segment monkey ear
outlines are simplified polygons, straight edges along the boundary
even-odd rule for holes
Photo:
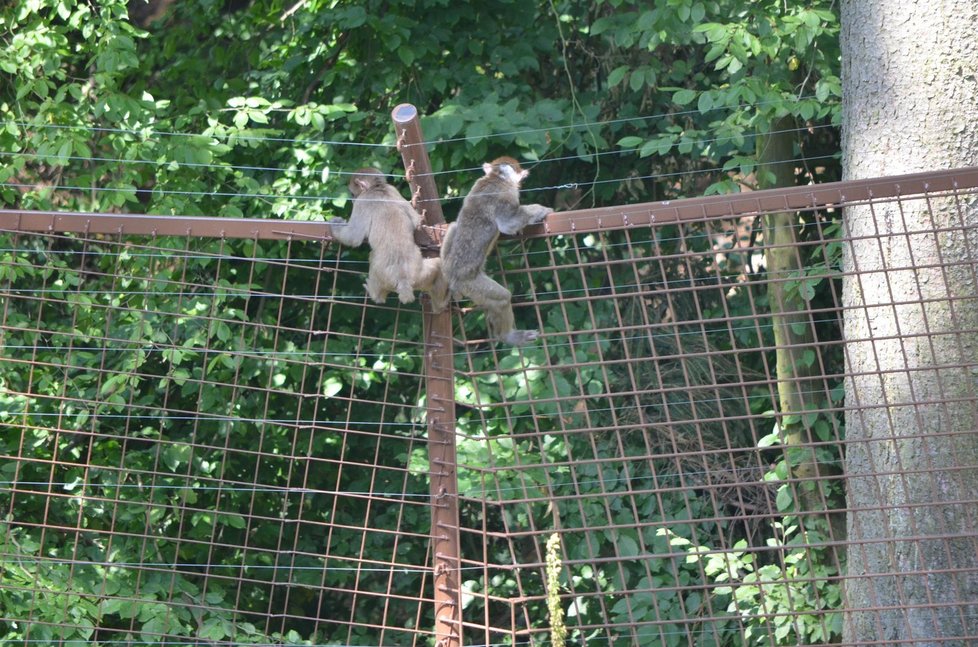
[[[483,168],[484,174],[488,176],[492,173],[493,169],[493,165],[492,164],[487,162],[483,164]]]
[[[369,188],[370,184],[370,179],[361,177],[354,180],[359,189],[358,193],[361,193]]]

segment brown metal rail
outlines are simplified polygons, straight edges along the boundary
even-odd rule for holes
[[[950,170],[750,192],[733,196],[725,195],[558,212],[550,215],[543,224],[527,228],[524,234],[532,237],[613,230],[670,222],[742,216],[775,211],[801,210],[927,193],[935,194],[978,187],[978,166]],[[329,237],[329,225],[321,222],[271,220],[252,218],[222,218],[44,211],[0,210],[0,229],[27,232],[102,234],[265,239],[325,239]],[[425,212],[425,223],[437,230],[444,222],[438,197],[429,197],[428,193],[436,190],[425,150],[420,139],[420,126],[411,126],[412,120],[417,121],[417,110],[405,104],[395,108],[392,116],[399,129],[398,134],[407,175],[412,187],[412,197],[417,207]]]
[[[45,211],[0,210],[0,230],[31,232],[122,235],[172,236],[261,239],[326,239],[329,235],[329,226],[322,222],[273,220],[250,218],[225,218],[203,217]]]
[[[876,201],[926,193],[939,193],[978,187],[978,166],[950,170],[863,180],[854,180],[814,185],[756,191],[735,195],[718,195],[670,201],[664,201],[552,213],[544,223],[524,230],[527,236],[536,236],[603,231],[671,222],[743,216],[781,211],[794,211],[862,202],[872,200]]]

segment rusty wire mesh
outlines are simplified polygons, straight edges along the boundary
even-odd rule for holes
[[[547,643],[555,640],[549,606],[547,540],[560,538],[560,600],[570,644],[657,645],[797,645],[842,643],[844,616],[869,626],[872,640],[844,644],[970,644],[978,639],[978,501],[968,485],[978,463],[976,245],[974,188],[874,198],[874,190],[847,204],[843,186],[835,200],[783,215],[771,210],[747,217],[731,206],[729,216],[521,241],[494,259],[521,302],[517,315],[526,325],[547,331],[539,347],[518,354],[472,341],[456,365],[465,387],[458,429],[462,511],[463,591],[479,602],[464,621],[476,644]],[[847,437],[846,421],[875,417],[875,428]],[[848,475],[849,499],[843,477],[846,453],[869,455]],[[881,348],[885,359],[866,351],[856,368],[851,348]],[[858,572],[847,572],[848,556],[860,552]],[[477,318],[469,318],[458,334],[478,331]],[[864,597],[847,600],[843,581]],[[852,228],[844,233],[839,213],[845,209]],[[959,251],[953,262],[940,249]]]
[[[435,556],[430,542],[428,473],[432,470],[426,444],[421,305],[369,304],[361,287],[366,255],[312,242],[43,234],[5,232],[0,265],[0,426],[0,593],[0,626],[20,644],[278,643],[308,639],[311,644],[432,645]],[[841,642],[847,558],[864,543],[851,543],[846,523],[858,510],[845,501],[846,416],[880,406],[845,392],[846,378],[873,378],[884,388],[889,372],[855,373],[847,364],[842,322],[869,309],[843,302],[842,283],[915,269],[899,264],[861,275],[843,272],[843,257],[889,234],[844,234],[840,198],[791,213],[792,244],[774,244],[767,213],[727,215],[502,241],[488,271],[513,291],[518,324],[543,331],[538,343],[519,349],[488,343],[482,314],[459,308],[453,322],[462,636],[466,645],[549,644],[557,640],[550,603],[563,609],[567,645],[798,645]],[[975,201],[974,189],[958,189],[948,199],[925,193],[868,201],[860,219],[948,202],[951,219],[916,228],[914,236],[970,242],[969,262],[920,259],[948,275],[975,276],[974,232],[961,212]],[[907,594],[876,605],[909,614],[951,604],[961,608],[962,628],[946,645],[974,641],[976,563],[948,563],[962,577],[956,600],[923,599]],[[964,450],[977,442],[974,382],[926,403],[965,422],[953,431]],[[914,490],[917,509],[943,498],[930,476],[938,468],[906,458],[877,468]],[[976,523],[969,528],[921,527],[910,541],[934,541],[950,556],[953,542],[978,547]],[[969,317],[958,317],[958,330],[902,331],[904,335],[974,339]],[[945,455],[952,478],[975,470],[975,453]],[[772,248],[801,271],[769,272]],[[929,309],[929,298],[890,295],[908,308]],[[909,503],[874,508],[886,523]],[[959,312],[978,308],[972,292],[956,301]],[[952,503],[974,515],[975,494]],[[889,563],[879,577],[908,571],[905,564]],[[974,377],[978,362],[972,355],[958,366]],[[548,561],[546,543],[555,535],[561,541]],[[914,430],[890,429],[882,443]]]
[[[801,482],[787,478],[784,447],[773,440],[778,381],[766,280],[801,283],[801,277],[770,279],[751,276],[763,262],[753,234],[754,218],[731,218],[528,241],[521,252],[497,259],[502,265],[528,263],[507,273],[511,288],[527,300],[517,311],[527,326],[547,330],[540,347],[517,355],[474,345],[459,362],[459,372],[472,387],[458,427],[463,505],[481,508],[480,525],[462,523],[464,564],[482,575],[469,586],[501,578],[511,582],[511,596],[488,600],[484,617],[469,618],[472,630],[486,632],[480,643],[549,639],[545,592],[545,542],[553,532],[560,535],[565,588],[561,598],[574,644],[766,644],[772,631],[757,626],[765,614],[784,619],[803,611],[788,599],[764,609],[763,592],[744,604],[747,619],[729,608],[733,595],[721,590],[750,573],[753,564],[783,565],[787,551],[770,541],[787,542],[806,530],[813,514],[797,516],[795,531],[780,526]],[[822,470],[836,476],[841,471],[839,402],[842,377],[838,305],[830,288],[810,303],[808,328],[819,357],[836,357],[823,376],[806,382],[802,395],[819,421]],[[831,269],[840,259],[826,257],[823,234],[830,221],[816,212],[808,225],[813,236],[788,252]],[[836,576],[840,565],[830,524],[820,525],[806,536],[825,554],[823,579]],[[818,476],[814,479],[839,494],[838,477]],[[837,599],[817,601],[823,612],[839,606]],[[804,588],[814,583],[809,573],[791,585]],[[827,637],[837,619],[819,619]],[[841,507],[842,502],[821,500],[819,510]],[[781,460],[783,481],[774,480]],[[773,577],[787,586],[787,574]]]
[[[211,240],[7,234],[4,238],[2,330],[2,521],[0,579],[8,600],[0,624],[28,623],[25,640],[38,644],[70,639],[108,645],[133,638],[154,642],[187,639],[188,626],[197,637],[248,643],[295,634],[328,636],[346,642],[411,644],[429,604],[426,518],[428,498],[424,474],[407,469],[420,437],[420,311],[364,305],[361,276],[365,255],[340,265],[334,250],[318,244]],[[73,610],[92,603],[101,622],[94,633],[84,627],[90,616]],[[111,280],[111,289],[88,289],[98,278]],[[33,615],[10,615],[17,606],[33,608]]]

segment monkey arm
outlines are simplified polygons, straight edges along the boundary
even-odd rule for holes
[[[530,205],[517,205],[514,211],[510,213],[497,216],[497,226],[500,232],[504,234],[511,235],[518,234],[526,225],[541,223],[553,209],[537,204]]]
[[[332,218],[329,222],[331,236],[336,240],[345,245],[356,247],[362,244],[366,238],[369,227],[369,219],[362,216],[355,207],[353,213],[349,222],[340,217]]]
[[[411,224],[413,229],[416,229],[422,225],[422,216],[413,208],[409,202],[405,201],[400,206],[403,212]]]

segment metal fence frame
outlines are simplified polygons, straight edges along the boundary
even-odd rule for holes
[[[971,195],[978,186],[978,167],[902,176],[752,192],[733,196],[718,196],[562,212],[551,215],[544,224],[527,229],[525,240],[635,229],[668,223],[700,222],[756,216],[773,212],[836,209],[859,204],[877,204],[918,196]],[[428,439],[430,465],[433,601],[436,620],[433,635],[437,647],[459,647],[462,643],[463,627],[486,636],[487,643],[501,635],[489,632],[489,620],[463,618],[462,568],[479,565],[463,557],[460,545],[458,471],[454,381],[452,312],[433,315],[425,301],[424,341]],[[88,236],[164,236],[329,241],[329,227],[322,223],[265,220],[0,210],[0,232],[72,233]],[[402,104],[392,114],[415,205],[424,213],[431,238],[440,240],[444,224],[415,108]],[[528,603],[541,604],[544,600],[519,597],[491,601],[508,609],[511,619],[507,638],[515,642],[533,640],[525,621],[518,619]],[[466,532],[511,542],[519,533],[506,536],[484,529],[467,529]],[[539,554],[512,568],[546,568]],[[483,562],[483,575],[490,578],[498,567]],[[544,531],[537,529],[524,533],[539,543]],[[482,501],[483,507],[501,504]],[[497,468],[486,466],[487,474]]]

